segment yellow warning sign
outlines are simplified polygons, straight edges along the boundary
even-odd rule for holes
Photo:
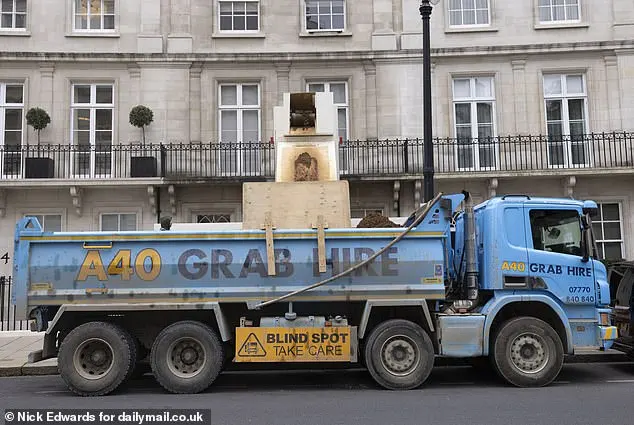
[[[276,328],[238,327],[236,331],[236,362],[312,362],[351,361],[351,347],[356,347],[350,342],[353,335],[350,327],[300,328]]]

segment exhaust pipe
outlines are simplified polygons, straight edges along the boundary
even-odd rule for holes
[[[474,306],[477,305],[478,293],[478,272],[476,264],[476,246],[474,210],[472,200],[469,192],[463,190],[462,192],[465,196],[465,231],[465,239],[464,248],[466,260],[466,269],[464,281],[464,287],[463,294],[467,300],[472,301]]]

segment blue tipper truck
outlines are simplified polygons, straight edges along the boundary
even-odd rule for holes
[[[436,356],[460,358],[487,357],[502,379],[518,387],[547,386],[560,373],[565,355],[580,347],[609,348],[618,335],[610,320],[610,294],[604,265],[597,258],[589,214],[598,207],[595,202],[511,195],[493,198],[474,207],[468,192],[449,195],[440,194],[413,213],[401,228],[350,228],[314,229],[99,232],[43,232],[36,218],[26,217],[16,225],[14,260],[14,301],[19,316],[33,320],[33,331],[46,331],[42,349],[33,358],[57,358],[61,376],[73,392],[84,396],[108,394],[130,378],[142,361],[148,362],[157,381],[172,393],[198,393],[210,386],[228,363],[319,363],[326,367],[338,362],[363,363],[377,383],[388,390],[416,389],[427,380]]]

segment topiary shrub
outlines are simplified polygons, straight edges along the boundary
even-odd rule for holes
[[[26,116],[27,124],[32,127],[37,131],[38,145],[40,144],[40,133],[51,121],[49,114],[43,109],[38,107],[35,107],[28,110]]]
[[[153,113],[151,109],[143,105],[137,105],[131,109],[129,116],[129,120],[130,124],[134,126],[142,129],[143,144],[145,144],[145,127],[153,122]]]

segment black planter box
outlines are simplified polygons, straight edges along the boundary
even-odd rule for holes
[[[152,157],[131,157],[131,177],[157,177],[157,163],[156,158]]]
[[[54,178],[54,160],[50,158],[26,158],[25,165],[25,178]]]

